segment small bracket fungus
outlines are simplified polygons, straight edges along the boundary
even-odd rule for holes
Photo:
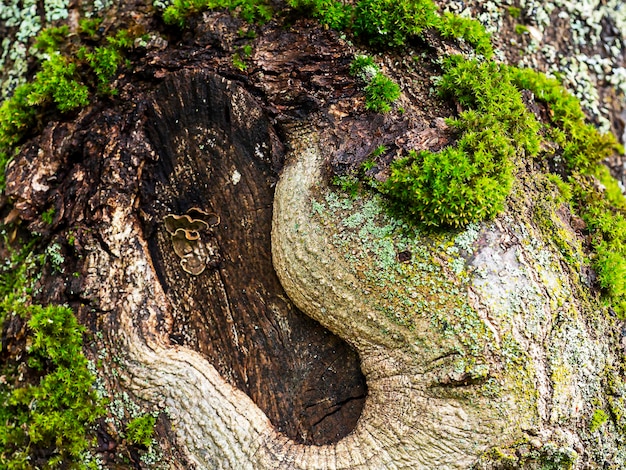
[[[193,207],[183,215],[168,214],[164,219],[165,227],[170,234],[174,251],[181,259],[181,266],[184,271],[188,273],[196,276],[202,273],[211,260],[215,258],[215,251],[201,239],[200,232],[205,231],[220,224],[220,219],[218,215],[213,213],[208,213],[199,208]]]

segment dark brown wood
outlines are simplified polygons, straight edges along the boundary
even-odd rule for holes
[[[284,293],[272,266],[270,236],[274,185],[283,153],[280,142],[258,103],[238,85],[214,74],[200,71],[187,71],[174,74],[158,87],[146,108],[145,130],[151,145],[158,153],[158,160],[144,168],[140,207],[146,222],[146,233],[154,263],[164,289],[175,309],[171,340],[202,352],[227,380],[247,393],[270,418],[277,428],[298,441],[319,444],[335,441],[352,430],[360,413],[365,394],[365,386],[356,355],[347,344],[298,311]],[[182,269],[163,221],[168,214],[182,214],[194,207],[218,214],[220,224],[200,233],[201,241],[211,247],[212,254],[203,273],[195,277]]]

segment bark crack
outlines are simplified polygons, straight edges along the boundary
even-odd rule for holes
[[[326,419],[342,410],[343,407],[349,403],[353,402],[358,400],[361,401],[365,399],[367,395],[365,394],[359,396],[349,397],[341,401],[334,404],[332,411],[327,412],[320,418],[316,421],[312,423],[312,427],[316,427]],[[309,407],[316,406],[314,405],[309,405]]]

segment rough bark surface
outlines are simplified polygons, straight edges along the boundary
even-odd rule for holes
[[[626,464],[619,431],[590,432],[590,417],[610,399],[607,373],[620,363],[623,323],[607,314],[589,287],[594,281],[589,271],[573,272],[537,214],[548,213],[549,222],[579,254],[585,242],[565,208],[550,207],[540,182],[521,170],[507,211],[495,220],[454,233],[405,235],[380,209],[380,201],[370,195],[351,200],[327,185],[328,173],[355,168],[381,143],[392,150],[439,149],[452,139],[442,119],[456,111],[428,94],[436,67],[389,56],[381,60],[386,73],[403,86],[399,105],[406,111],[385,116],[363,113],[363,93],[347,70],[357,48],[308,20],[286,29],[270,24],[256,41],[246,74],[232,68],[232,55],[243,43],[236,33],[243,23],[220,11],[193,17],[185,33],[171,33],[175,46],[155,40],[137,58],[133,72],[119,78],[120,98],[98,101],[77,115],[49,123],[39,136],[28,141],[8,167],[6,195],[25,229],[42,234],[42,244],[60,243],[65,260],[62,275],[47,268],[42,277],[41,302],[68,302],[95,336],[88,347],[94,358],[108,350],[101,373],[111,391],[128,391],[151,409],[162,410],[159,437],[177,468],[220,469],[424,469],[511,468],[509,455],[535,469],[577,455],[574,469]],[[164,221],[167,216],[181,216],[195,209],[218,216],[193,242],[203,272],[195,276],[184,269]],[[418,43],[418,53],[435,59],[437,48]],[[103,426],[99,444],[116,441],[113,431]],[[54,207],[54,221],[44,224],[40,214]]]
[[[253,98],[237,85],[211,73],[188,71],[172,75],[159,87],[148,105],[144,130],[158,157],[157,162],[145,166],[140,209],[145,221],[145,231],[156,272],[173,307],[172,330],[168,333],[173,342],[201,352],[231,384],[246,392],[271,419],[279,430],[299,441],[323,444],[344,436],[351,431],[362,408],[365,386],[355,353],[343,342],[297,310],[282,289],[272,265],[270,235],[274,186],[282,159],[282,148],[267,118]],[[172,239],[162,223],[167,214],[183,214],[193,206],[216,213],[221,223],[201,235],[201,242],[208,246],[207,270],[197,277],[185,273],[172,249]]]

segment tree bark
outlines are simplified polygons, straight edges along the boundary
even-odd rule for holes
[[[98,373],[112,395],[127,391],[147,409],[160,411],[158,437],[173,468],[252,469],[532,468],[574,460],[573,468],[595,468],[624,461],[621,434],[612,420],[600,434],[589,430],[594,411],[614,399],[610,375],[621,366],[624,323],[602,309],[591,272],[573,272],[537,214],[544,213],[566,242],[582,254],[584,241],[566,207],[553,206],[530,170],[521,171],[506,211],[495,219],[456,232],[411,234],[383,212],[380,200],[369,194],[352,200],[327,183],[330,172],[356,165],[382,143],[400,149],[420,147],[439,149],[452,139],[440,119],[454,113],[449,104],[429,98],[428,65],[406,65],[399,56],[382,58],[389,74],[405,87],[400,103],[407,112],[383,116],[362,112],[362,95],[347,69],[357,49],[334,33],[305,21],[288,30],[270,24],[256,40],[249,72],[239,73],[230,64],[241,22],[224,13],[209,13],[195,20],[175,45],[153,41],[119,83],[120,97],[98,100],[74,116],[51,120],[40,134],[29,139],[8,167],[4,211],[17,210],[22,229],[40,233],[45,244],[60,243],[65,260],[62,272],[44,271],[40,301],[69,303],[92,334],[87,353],[103,361]],[[116,430],[101,424],[104,440],[116,441]],[[52,225],[41,221],[42,212],[54,207]]]

